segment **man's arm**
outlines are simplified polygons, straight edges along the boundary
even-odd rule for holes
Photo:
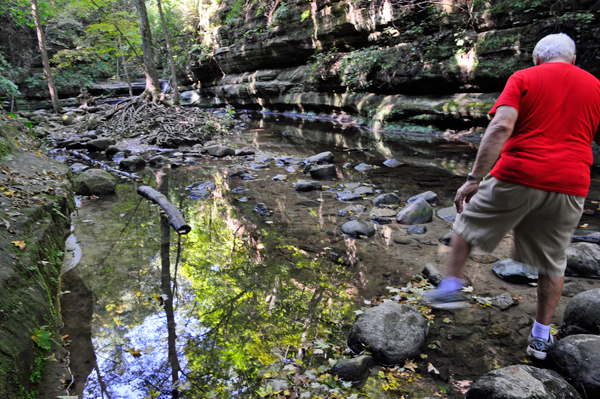
[[[494,117],[488,126],[480,145],[472,172],[472,175],[482,178],[490,171],[500,155],[505,143],[512,134],[518,117],[518,111],[514,108],[510,106],[499,106]],[[458,190],[454,201],[457,209],[457,213],[462,213],[464,204],[469,202],[479,189],[479,182],[472,180],[466,183]]]

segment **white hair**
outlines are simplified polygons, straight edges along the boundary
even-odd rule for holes
[[[533,51],[533,62],[536,63],[536,56],[539,56],[540,64],[548,61],[554,58],[560,57],[572,60],[575,55],[575,43],[569,36],[563,33],[553,34],[544,37],[537,43]]]

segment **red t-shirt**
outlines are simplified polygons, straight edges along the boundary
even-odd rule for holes
[[[500,180],[538,189],[586,197],[588,192],[590,183],[590,167],[593,161],[591,145],[600,123],[600,81],[589,73],[573,65],[561,62],[549,62],[541,65],[518,71],[510,77],[504,90],[489,114],[494,115],[498,106],[507,105],[515,108],[518,112],[518,118],[513,133],[504,146],[500,158],[490,174]]]

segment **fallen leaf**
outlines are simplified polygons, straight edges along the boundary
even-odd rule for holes
[[[21,241],[23,240],[19,241],[12,241],[12,244],[19,248],[22,252],[23,250],[24,252],[26,245],[25,241]]]
[[[415,362],[409,359],[408,359],[405,361],[404,368],[413,372],[416,371],[417,365]]]
[[[439,371],[430,363],[429,362],[427,371],[431,373],[432,371],[435,374],[439,374]]]

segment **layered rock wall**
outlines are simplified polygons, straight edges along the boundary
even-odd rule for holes
[[[247,108],[324,113],[356,117],[376,128],[393,127],[408,131],[417,127],[463,129],[470,126],[484,126],[487,122],[486,114],[509,76],[515,71],[532,65],[532,52],[536,42],[548,33],[566,32],[578,43],[578,65],[600,77],[600,67],[597,63],[599,45],[597,17],[600,1],[490,0],[486,2],[466,0],[446,0],[441,2],[408,0],[317,0],[310,2],[276,3],[270,17],[256,12],[251,6],[243,18],[229,18],[237,0],[228,0],[219,11],[224,24],[216,31],[216,49],[209,55],[195,60],[193,69],[201,105],[216,106],[227,104]]]

